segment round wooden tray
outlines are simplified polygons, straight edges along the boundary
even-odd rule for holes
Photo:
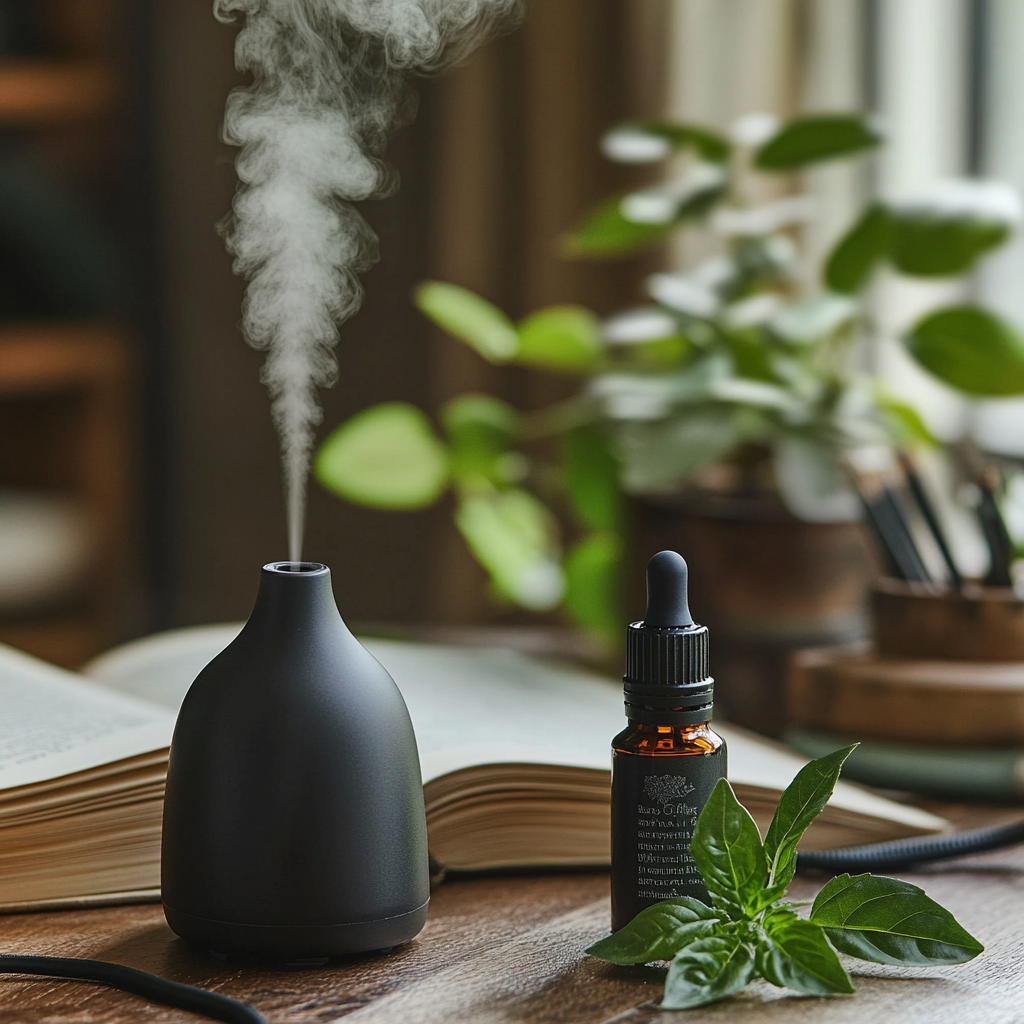
[[[791,724],[857,738],[883,738],[925,742],[931,745],[953,743],[975,746],[1024,746],[1024,663],[894,658],[879,654],[865,644],[856,647],[810,649],[799,652],[792,662],[787,691],[788,718]]]

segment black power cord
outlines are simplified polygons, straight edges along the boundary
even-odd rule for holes
[[[894,870],[918,864],[999,849],[1024,842],[1024,820],[956,833],[912,838],[838,849],[800,852],[797,861],[798,867],[835,873],[886,870]]]
[[[233,998],[196,987],[176,982],[121,965],[95,960],[15,954],[0,954],[0,973],[13,973],[66,978],[108,985],[166,1005],[191,1011],[231,1024],[268,1024],[267,1019],[247,1005]]]

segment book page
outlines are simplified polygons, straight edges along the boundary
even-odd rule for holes
[[[364,638],[361,642],[390,672],[403,694],[413,720],[420,751],[424,782],[463,767],[489,762],[516,761],[610,768],[610,738],[623,727],[621,687],[610,681],[559,666],[553,668],[512,651],[448,647]],[[197,673],[239,633],[242,623],[170,631],[126,644],[96,658],[84,672],[101,684],[156,701],[176,711]]]
[[[610,740],[625,727],[621,683],[572,667],[542,661],[507,649],[461,648],[364,638],[361,642],[387,668],[404,695],[417,736],[424,783],[454,771],[487,763],[536,763],[609,770],[611,761]],[[199,670],[237,634],[240,624],[168,632],[115,649],[86,669],[99,681],[120,689],[157,696],[153,680],[159,680],[159,699],[176,708]],[[729,778],[733,783],[762,788],[778,796],[807,760],[782,746],[730,725],[716,722],[714,726],[726,740],[729,748]],[[933,814],[879,797],[854,785],[840,782],[829,805],[927,830],[940,830],[948,823]]]
[[[176,716],[167,709],[133,697],[119,694],[0,644],[0,790],[55,778],[169,746]]]
[[[393,676],[406,701],[417,733],[424,783],[450,771],[474,765],[514,761],[607,769],[611,768],[610,741],[625,725],[620,684],[563,666],[553,666],[509,650],[441,647],[371,639],[362,642]]]
[[[586,672],[542,662],[511,651],[444,648],[368,639],[364,644],[388,668],[404,695],[416,728],[425,783],[450,771],[478,764],[515,761],[610,769],[610,741],[625,725],[621,684]],[[713,726],[727,741],[730,781],[782,792],[807,759],[738,727],[716,722]],[[830,803],[845,809],[897,821],[922,829],[940,829],[945,821],[921,810],[896,803],[840,781]]]

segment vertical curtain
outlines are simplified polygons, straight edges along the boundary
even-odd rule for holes
[[[967,170],[966,112],[968,39],[967,4],[964,0],[906,0],[898,4],[880,4],[877,31],[878,108],[890,135],[879,162],[879,191],[891,196],[929,186],[937,180],[962,176]],[[912,280],[884,274],[875,288],[875,309],[879,330],[874,367],[888,387],[917,406],[935,433],[946,438],[957,436],[963,428],[964,404],[960,397],[921,369],[905,352],[899,339],[905,328],[929,309],[964,297],[961,282]]]
[[[980,173],[1009,183],[1024,197],[1024,63],[1020,58],[1024,43],[1024,5],[1017,0],[989,0],[984,9],[988,13],[980,26],[982,67],[978,69],[978,86],[980,94]],[[979,276],[979,297],[1020,329],[1024,328],[1024,232],[1019,231],[1010,243],[987,260]],[[1024,456],[1024,399],[1010,399],[980,403],[974,423],[975,435],[981,444],[994,450]]]
[[[786,118],[801,112],[862,110],[865,102],[864,0],[667,0],[669,30],[666,36],[669,61],[664,100],[669,114],[681,120],[710,124],[724,131],[738,117],[757,113]],[[807,174],[805,185],[816,200],[816,219],[805,229],[809,266],[817,266],[821,256],[848,225],[863,191],[863,169],[849,166],[827,166]],[[674,248],[675,261],[683,267],[713,252],[718,240],[692,232]],[[766,201],[793,188],[793,181],[773,175],[753,182],[750,201]]]

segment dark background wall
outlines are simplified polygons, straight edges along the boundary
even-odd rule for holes
[[[366,300],[362,311],[341,329],[339,385],[322,394],[325,431],[363,407],[384,399],[406,399],[434,412],[443,400],[467,389],[488,390],[526,407],[554,398],[558,387],[537,375],[494,369],[452,340],[432,332],[407,299],[416,281],[435,276],[477,289],[518,317],[541,303],[583,301],[604,313],[637,297],[635,269],[564,263],[555,252],[557,237],[589,204],[616,184],[616,174],[596,152],[600,133],[618,117],[649,112],[658,92],[657,37],[664,6],[659,0],[559,0],[530,4],[524,24],[445,77],[420,83],[419,120],[396,134],[389,152],[403,183],[393,198],[363,205],[362,211],[380,235],[382,259],[365,277]],[[259,565],[285,554],[285,525],[277,443],[259,373],[262,356],[246,347],[237,330],[242,289],[213,226],[229,207],[234,189],[233,150],[219,141],[220,115],[228,89],[242,80],[232,68],[233,28],[216,23],[205,5],[158,0],[152,15],[154,192],[159,250],[153,371],[158,422],[150,427],[148,536],[159,626],[244,617],[251,603]],[[328,495],[311,481],[305,556],[331,564],[343,613],[356,621],[484,621],[495,617],[482,598],[481,575],[454,534],[447,507],[414,514],[388,514],[355,508]]]

